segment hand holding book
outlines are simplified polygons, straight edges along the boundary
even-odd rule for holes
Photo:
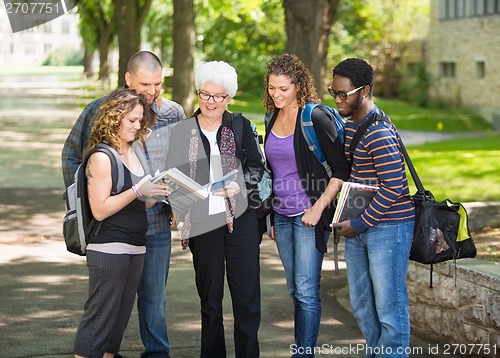
[[[220,192],[227,197],[230,192],[233,195],[239,188],[237,184],[233,182],[238,171],[236,169],[227,174],[217,182],[201,185],[176,168],[171,168],[163,172],[158,173],[150,180],[154,183],[162,181],[167,186],[169,193],[168,198],[168,202],[176,212],[181,213],[185,211],[195,203],[200,200],[206,199],[210,193]],[[238,188],[234,189],[234,184]],[[225,188],[229,185],[230,188]],[[217,195],[222,195],[218,193]]]
[[[355,219],[361,215],[371,202],[378,191],[378,187],[351,182],[344,182],[342,186],[333,218],[332,223],[338,223],[347,220],[351,220]]]
[[[223,187],[221,187],[214,189],[212,185],[211,193],[216,196],[225,196],[229,198],[233,197],[240,192],[240,189],[239,184],[232,180],[227,182],[226,182]]]

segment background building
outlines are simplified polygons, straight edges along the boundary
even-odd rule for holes
[[[51,53],[57,54],[59,52],[66,54],[73,52],[81,51],[81,39],[78,30],[78,16],[74,10],[41,25],[20,32],[12,33],[11,26],[3,3],[0,6],[0,64],[34,64],[39,65],[45,62]]]
[[[460,105],[474,110],[497,128],[500,128],[500,0],[431,0],[431,16],[430,27],[424,48],[423,55],[427,70],[431,75],[431,83],[430,94],[433,99],[442,99],[454,105]]]

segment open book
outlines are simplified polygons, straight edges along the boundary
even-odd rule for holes
[[[355,219],[361,215],[371,202],[378,190],[379,187],[350,182],[344,182],[341,189],[336,209],[333,218],[332,223],[337,223],[342,221]]]
[[[238,170],[235,169],[225,175],[217,182],[211,182],[205,185],[201,185],[176,168],[171,168],[163,172],[157,174],[150,180],[154,183],[162,182],[166,184],[171,192],[167,200],[175,211],[181,213],[185,211],[195,203],[200,200],[206,199],[210,193],[221,189],[235,179]]]

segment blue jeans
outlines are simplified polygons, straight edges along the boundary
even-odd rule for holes
[[[294,315],[295,345],[292,350],[294,357],[313,357],[315,354],[306,354],[306,351],[314,352],[318,336],[321,316],[320,282],[321,270],[324,254],[316,248],[315,227],[307,227],[301,222],[302,215],[291,217],[275,214],[275,234],[278,251],[285,271],[287,286],[294,304]],[[328,240],[330,230],[326,230],[324,240]]]
[[[409,222],[380,224],[374,226],[365,232],[351,238],[346,238],[345,245],[345,257],[347,265],[347,273],[351,305],[361,331],[366,340],[367,348],[366,357],[408,357],[406,350],[409,346],[410,332],[409,301],[406,280],[411,244],[413,239],[414,221]]]
[[[146,251],[143,270],[140,283],[137,291],[138,297],[137,303],[140,333],[145,350],[141,355],[142,358],[162,358],[169,357],[170,346],[166,326],[166,285],[169,269],[171,250],[171,233],[170,228],[166,228],[162,233],[151,235],[146,235]]]

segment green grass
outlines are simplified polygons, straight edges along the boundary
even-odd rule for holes
[[[456,139],[409,147],[408,149],[410,157],[425,188],[431,191],[438,200],[442,200],[448,198],[454,201],[468,202],[477,201],[500,201],[500,146],[500,135],[491,135],[477,138],[472,137]],[[412,194],[416,189],[411,181]]]
[[[401,101],[391,100],[376,99],[376,104],[384,111],[388,114],[398,129],[410,130],[427,131],[456,132],[480,131],[491,130],[491,125],[478,115],[476,113],[462,109],[450,108],[439,108],[435,107],[425,108],[418,107]]]

